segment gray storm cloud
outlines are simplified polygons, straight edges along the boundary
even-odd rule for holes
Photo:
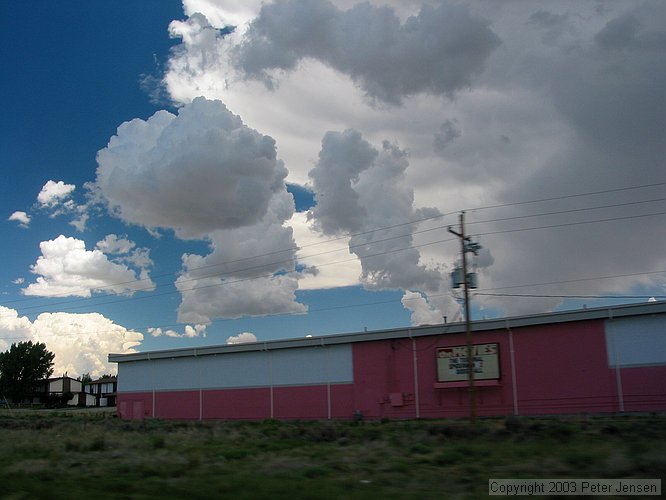
[[[176,287],[181,293],[182,299],[178,311],[178,320],[182,322],[207,323],[215,318],[238,318],[244,316],[258,316],[283,313],[304,313],[308,308],[297,301],[295,294],[300,276],[296,269],[295,251],[296,247],[291,228],[283,225],[294,213],[294,203],[291,195],[285,191],[280,195],[273,197],[265,215],[259,222],[251,226],[214,231],[208,235],[212,250],[209,255],[184,254],[183,259],[183,271],[176,281]]]
[[[120,126],[106,148],[99,151],[97,156],[98,166],[95,186],[106,202],[111,211],[125,221],[151,228],[171,228],[181,237],[200,237],[215,230],[243,227],[255,224],[263,217],[273,196],[285,190],[284,179],[288,173],[281,160],[277,159],[275,140],[244,125],[241,118],[231,113],[222,102],[198,98],[191,103],[180,108],[177,115],[164,111],[159,111],[146,121],[135,119]]]
[[[405,172],[409,164],[406,153],[396,146],[384,141],[381,151],[376,149],[363,139],[359,131],[347,130],[343,132],[328,132],[324,137],[318,163],[310,172],[316,203],[310,214],[316,228],[326,234],[334,235],[343,234],[351,235],[349,246],[351,252],[359,257],[362,267],[361,281],[367,289],[415,289],[433,291],[439,288],[442,277],[438,269],[425,267],[420,261],[420,252],[413,246],[413,233],[418,226],[417,222],[405,223],[440,214],[433,208],[414,209],[414,191],[405,183]]]
[[[342,133],[329,132],[324,136],[317,166],[309,172],[316,192],[317,205],[311,212],[318,228],[325,234],[352,233],[360,231],[364,224],[366,212],[360,201],[360,196],[355,187],[362,172],[372,167],[378,155],[378,151],[362,138],[360,132],[353,130],[347,130]]]
[[[440,127],[438,131],[434,134],[433,147],[436,153],[440,153],[448,146],[461,136],[463,134],[456,123],[456,119],[452,120],[446,120]]]
[[[244,125],[240,117],[231,113],[222,102],[198,98],[179,109],[177,116],[161,110],[146,121],[136,119],[121,125],[107,147],[99,152],[95,191],[106,203],[110,211],[125,221],[149,228],[172,228],[178,237],[207,239],[212,246],[209,255],[183,254],[183,269],[175,284],[182,296],[177,316],[180,322],[203,324],[215,318],[233,318],[290,312],[303,313],[308,309],[296,301],[299,274],[295,269],[295,244],[291,228],[284,225],[294,213],[294,201],[284,182],[288,170],[277,157],[275,140]],[[102,242],[117,245],[117,240]]]
[[[271,70],[294,70],[303,58],[313,58],[351,77],[371,98],[394,104],[400,103],[404,97],[423,92],[452,96],[456,92],[470,86],[474,76],[482,71],[485,60],[500,43],[499,37],[490,29],[488,22],[471,14],[464,5],[423,6],[417,15],[409,17],[403,24],[392,7],[378,7],[367,2],[358,4],[347,10],[341,10],[328,0],[284,0],[263,6],[258,17],[252,22],[241,44],[235,50],[235,64],[250,78],[261,80],[271,88],[275,82]]]
[[[345,1],[278,1],[261,8],[251,24],[228,35],[212,28],[206,18],[192,14],[187,21],[172,23],[172,34],[183,39],[173,52],[164,81],[175,102],[188,102],[199,94],[222,98],[255,127],[279,139],[281,156],[287,160],[294,182],[304,182],[324,131],[352,128],[363,132],[328,133],[310,178],[317,191],[317,205],[311,213],[320,232],[330,235],[357,235],[351,247],[363,262],[362,279],[365,287],[406,286],[405,306],[415,313],[414,321],[432,321],[446,305],[437,303],[446,286],[435,287],[439,262],[453,263],[458,255],[453,244],[399,252],[390,242],[405,247],[424,238],[408,225],[382,232],[358,234],[415,218],[412,188],[419,205],[435,205],[445,212],[652,183],[651,189],[468,212],[469,231],[493,254],[478,257],[481,288],[490,293],[523,293],[523,298],[476,295],[473,303],[509,314],[529,313],[555,308],[564,301],[557,294],[632,293],[644,286],[663,293],[663,286],[651,275],[556,284],[563,280],[665,269],[663,219],[657,217],[546,229],[552,225],[663,212],[664,201],[578,213],[522,218],[534,214],[663,198],[663,159],[666,155],[666,23],[666,3],[656,0],[636,2],[532,2],[442,1],[416,12],[420,2],[391,2],[395,9]],[[184,298],[182,313],[192,312],[191,322],[216,300],[225,307],[210,306],[211,315],[232,311],[231,299],[204,294],[205,304]],[[210,256],[191,257],[184,270],[195,279],[207,279],[196,271],[196,258],[216,263],[241,252],[223,249],[223,237],[214,236]],[[388,137],[410,152],[408,170],[400,172],[400,151],[378,146],[376,138]],[[246,234],[245,226],[216,228],[214,234]],[[226,19],[211,2],[203,13],[210,19]],[[363,106],[362,92],[373,101],[405,106]],[[293,308],[293,282],[288,280],[287,302]],[[247,78],[277,87],[273,93]],[[520,228],[541,226],[542,230],[519,232]],[[241,269],[227,266],[227,270],[241,275]],[[530,294],[554,295],[530,299]]]
[[[477,299],[513,313],[523,313],[555,307],[564,300],[556,295],[576,294],[592,297],[636,290],[659,283],[653,275],[640,273],[664,268],[663,248],[666,241],[658,217],[648,215],[663,213],[663,159],[666,155],[666,29],[666,4],[659,2],[610,3],[597,23],[590,23],[587,17],[553,12],[543,5],[523,15],[529,21],[526,29],[507,41],[507,53],[496,52],[485,77],[485,85],[500,88],[508,83],[537,98],[564,132],[549,155],[545,146],[528,164],[523,157],[517,159],[524,167],[506,170],[506,174],[521,172],[495,193],[501,202],[542,199],[566,193],[594,192],[623,187],[656,184],[653,188],[633,189],[540,204],[509,207],[480,213],[474,217],[483,220],[608,205],[607,209],[538,217],[520,222],[499,222],[471,226],[470,231],[498,233],[484,238],[498,264],[487,271],[491,281],[483,286],[535,283],[539,285],[490,291],[494,293],[517,293],[552,296],[543,298],[483,297]],[[500,231],[560,224],[566,226],[538,231],[501,233]],[[500,34],[515,25],[514,10],[506,11]],[[634,276],[584,281],[575,281],[585,277],[622,275],[626,273],[639,273]]]

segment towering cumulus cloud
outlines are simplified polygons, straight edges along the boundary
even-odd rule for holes
[[[176,116],[166,111],[158,112],[146,121],[136,119],[122,124],[105,149],[99,151],[96,185],[111,210],[125,221],[151,228],[172,228],[181,237],[200,237],[214,230],[236,228],[255,224],[262,219],[273,196],[285,190],[284,179],[288,173],[282,162],[276,158],[275,140],[248,127],[221,102],[199,98],[181,108]]]
[[[339,9],[328,0],[284,0],[263,6],[258,17],[252,22],[241,45],[236,51],[236,64],[248,77],[264,81],[269,86],[274,85],[271,70],[294,70],[302,58],[313,58],[349,76],[372,98],[391,103],[399,103],[403,97],[422,92],[453,95],[457,91],[470,85],[472,78],[482,70],[485,59],[499,44],[499,39],[489,27],[487,22],[470,14],[466,7],[458,5],[423,6],[418,15],[411,16],[403,24],[392,8],[374,6],[368,2],[360,3],[345,11]]]
[[[290,205],[272,143],[269,155],[258,154],[262,140],[219,104],[194,99],[201,95],[222,100],[254,127],[277,140],[292,183],[311,183],[317,198],[307,226],[301,213],[290,220],[304,249],[304,230],[316,245],[331,235],[347,237],[358,262],[338,274],[340,264],[323,252],[301,251],[302,261],[322,268],[318,279],[313,272],[300,284],[309,287],[355,285],[357,275],[366,289],[401,289],[415,323],[432,322],[452,312],[452,297],[442,269],[459,258],[459,249],[442,220],[438,229],[410,222],[439,212],[418,207],[433,206],[449,214],[465,209],[467,230],[501,265],[487,265],[492,259],[475,258],[481,283],[473,304],[494,314],[524,314],[556,308],[566,296],[602,296],[614,292],[663,291],[662,278],[650,273],[664,269],[664,232],[657,230],[663,216],[663,159],[666,153],[666,88],[665,1],[593,3],[564,0],[557,2],[419,1],[291,0],[235,2],[183,0],[187,19],[170,23],[170,35],[182,41],[172,49],[162,83],[174,103],[186,104],[176,116],[162,111],[149,120],[127,123],[100,158],[99,186],[113,211],[126,220],[146,226],[173,228],[181,238],[206,238],[210,245],[209,255],[185,255],[177,285],[183,296],[179,319],[197,324],[210,318],[304,310],[294,299],[300,269],[294,265],[292,233],[285,226]],[[254,137],[238,156],[247,160],[243,182],[228,155],[238,146],[237,135]],[[248,198],[241,186],[257,184],[256,195]],[[449,236],[450,244],[421,246]],[[115,158],[125,157],[120,169]],[[636,241],[642,250],[636,260]]]
[[[307,309],[296,301],[295,292],[298,287],[298,274],[295,269],[295,245],[291,228],[282,226],[294,213],[294,201],[284,182],[288,170],[278,158],[274,140],[248,127],[221,102],[198,98],[174,115],[165,111],[158,112],[146,121],[137,119],[121,125],[107,147],[99,152],[96,187],[111,211],[126,221],[150,228],[171,228],[179,238],[200,238],[209,240],[212,252],[206,256],[187,254],[183,256],[183,270],[175,285],[182,295],[178,316],[179,321],[206,324],[214,318],[235,318],[247,315],[261,315],[286,312],[303,312]]]
[[[49,350],[55,354],[54,363],[54,375],[67,374],[74,377],[88,372],[93,378],[116,371],[116,366],[108,362],[107,356],[109,352],[124,353],[136,352],[134,348],[141,344],[143,337],[141,333],[127,329],[98,313],[77,314],[60,312],[54,313],[41,313],[32,323],[26,316],[20,316],[16,310],[0,306],[0,351],[4,351],[13,343],[29,341],[44,342]]]
[[[182,322],[207,323],[213,318],[238,318],[244,316],[257,316],[282,313],[303,313],[307,311],[307,307],[296,301],[295,293],[298,288],[299,273],[295,271],[295,253],[296,247],[291,228],[282,225],[293,214],[294,204],[292,196],[286,192],[273,198],[265,216],[255,225],[240,228],[215,231],[209,235],[213,252],[206,256],[187,254],[183,256],[183,272],[176,282],[176,286],[182,295],[182,301],[178,310],[178,320]]]
[[[347,130],[343,132],[328,132],[324,137],[318,163],[310,172],[317,204],[309,213],[316,227],[324,233],[332,235],[346,234],[351,235],[349,249],[360,258],[362,266],[361,282],[368,289],[401,289],[416,288],[422,290],[433,291],[439,288],[441,277],[439,270],[420,263],[420,253],[413,245],[413,234],[419,222],[407,223],[439,214],[434,208],[413,209],[414,198],[413,191],[405,183],[405,171],[409,164],[405,152],[388,142],[383,143],[381,150],[376,149],[363,139],[359,131]]]

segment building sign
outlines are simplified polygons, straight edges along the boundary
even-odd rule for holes
[[[468,381],[468,369],[467,346],[455,346],[451,347],[437,348],[437,369],[439,382],[447,382]],[[496,342],[491,344],[481,344],[473,345],[474,375],[475,380],[488,380],[500,378],[499,361],[499,346]]]

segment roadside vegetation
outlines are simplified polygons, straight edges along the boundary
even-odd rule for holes
[[[278,421],[247,422],[122,421],[108,413],[88,414],[0,410],[0,499],[153,498],[278,498],[486,498],[489,478],[666,478],[666,416],[481,419],[476,425],[454,420],[370,422]]]

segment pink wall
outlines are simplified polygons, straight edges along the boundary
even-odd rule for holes
[[[464,416],[469,414],[468,388],[461,384],[437,384],[436,350],[440,347],[465,345],[464,335],[419,337],[413,342],[409,339],[354,344],[354,355],[355,405],[367,418],[417,418],[435,418]],[[509,357],[501,355],[508,350],[508,335],[495,333],[475,334],[474,344],[496,342],[500,344],[500,369],[502,379],[499,386],[481,386],[484,382],[478,381],[476,389],[478,415],[511,414],[511,394]],[[414,368],[414,350],[416,355],[418,386],[418,411]]]
[[[152,393],[148,393],[144,392],[140,393],[125,393],[119,392],[117,396],[117,413],[120,418],[131,420],[140,420],[144,418],[153,416],[152,413]]]
[[[270,388],[250,388],[246,389],[207,390],[202,392],[202,407],[204,419],[224,418],[235,419],[246,419],[269,418],[271,413],[270,410]]]
[[[520,414],[535,414],[597,412],[611,412],[619,410],[617,391],[613,370],[608,366],[605,341],[604,322],[599,320],[524,328],[514,331],[514,343],[516,354],[516,376],[518,387],[518,405]]]
[[[271,387],[256,388],[209,390],[200,391],[196,390],[172,391],[155,392],[155,415],[152,415],[153,399],[153,392],[118,393],[118,410],[120,418],[131,419],[139,419],[152,417],[161,418],[186,419],[206,419],[271,419]],[[330,418],[347,419],[353,417],[353,384],[330,385],[274,387],[272,392],[273,410],[273,418],[286,419],[327,419],[329,415],[329,389],[330,391]]]
[[[607,366],[603,321],[589,321],[514,329],[512,333],[515,355],[516,402],[517,414],[542,414],[619,411],[614,371]],[[418,368],[418,412],[413,370],[413,352],[411,339],[354,344],[355,405],[371,418],[415,418],[417,414],[423,418],[457,417],[469,415],[469,393],[465,383],[437,383],[436,359],[435,355],[437,348],[466,344],[464,335],[443,335],[417,338],[414,343]],[[500,378],[498,382],[476,381],[477,415],[509,415],[514,413],[514,405],[509,332],[502,330],[474,334],[474,344],[498,343],[500,351]],[[658,389],[653,382],[651,394],[664,394],[664,388]],[[625,401],[630,391],[628,382],[625,388]],[[654,381],[664,381],[663,377],[653,376]],[[396,395],[402,393],[402,403]]]
[[[274,388],[274,411],[275,418],[286,419],[296,419],[300,418],[311,419],[326,419],[328,415],[327,392],[326,386],[301,386],[299,387],[278,387]]]
[[[466,383],[437,383],[436,348],[465,345],[464,334],[456,334],[404,339],[352,343],[354,384],[293,386],[214,390],[156,392],[154,416],[161,418],[196,419],[201,418],[256,419],[273,418],[288,419],[350,419],[358,409],[368,419],[390,418],[394,419],[463,417],[469,415],[469,398]],[[666,366],[613,369],[608,364],[603,320],[593,320],[483,332],[474,334],[474,344],[499,343],[500,380],[477,382],[477,412],[478,416],[618,412],[624,403],[624,411],[666,411]],[[121,418],[140,418],[152,416],[152,393],[122,393],[118,394],[118,407]],[[516,394],[513,385],[511,356],[511,337],[514,348]],[[414,355],[416,355],[418,386],[415,379]],[[620,385],[622,390],[622,402],[619,396]]]
[[[421,385],[422,389],[421,398],[423,406],[421,413],[430,418],[435,417],[460,417],[469,415],[470,408],[468,387],[462,382],[462,387],[448,387],[454,384],[435,384],[437,380],[435,353],[437,348],[465,345],[465,335],[457,335],[425,339],[418,344],[418,349],[423,350],[419,354],[423,356],[424,372]],[[512,414],[512,400],[511,369],[509,351],[509,338],[506,332],[485,332],[474,334],[473,343],[477,344],[498,343],[499,348],[500,379],[496,381],[476,381],[475,387],[477,408],[477,416]],[[425,351],[425,346],[434,344],[433,350]]]
[[[167,415],[171,418],[178,419],[199,419],[200,410],[199,409],[199,391],[175,391],[171,392],[155,392],[155,412],[156,416]]]
[[[641,367],[623,368],[619,371],[624,403],[624,410],[628,412],[637,411],[666,411],[666,366],[654,366],[652,367]]]

